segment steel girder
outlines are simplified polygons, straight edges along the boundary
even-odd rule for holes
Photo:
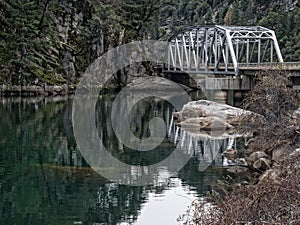
[[[191,73],[199,73],[230,74],[239,75],[239,67],[251,67],[278,62],[282,63],[283,59],[281,53],[276,36],[274,31],[260,26],[245,27],[243,26],[219,26],[204,26],[196,27],[178,34],[169,39],[168,52],[168,60],[167,71],[175,71]]]

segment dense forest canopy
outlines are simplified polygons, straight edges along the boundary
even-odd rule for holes
[[[159,40],[166,40],[175,32],[189,26],[218,24],[223,25],[261,25],[275,30],[285,61],[300,61],[300,35],[299,31],[300,17],[300,2],[293,0],[275,0],[271,1],[245,0],[193,0],[189,1],[181,0],[52,0],[0,0],[0,83],[9,85],[48,84],[56,85],[76,83],[78,79],[84,72],[88,65],[110,48],[135,40],[150,39]]]

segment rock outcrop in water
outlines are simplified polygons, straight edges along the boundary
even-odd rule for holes
[[[187,130],[195,131],[199,131],[226,130],[230,133],[234,132],[234,128],[237,128],[241,121],[246,118],[264,121],[264,117],[258,114],[235,107],[211,101],[205,100],[199,100],[197,101],[192,101],[183,106],[182,111],[173,113],[173,116],[178,125]]]
[[[240,131],[244,129],[239,129],[245,121],[253,120],[259,122],[264,122],[265,118],[261,115],[253,112],[234,107],[228,105],[206,100],[199,100],[190,102],[184,105],[181,111],[173,113],[174,120],[176,121],[178,126],[189,133],[196,135],[200,135],[204,136],[204,134],[209,135],[206,137],[219,138],[227,138],[225,137],[233,138],[239,136],[247,136],[252,135],[250,132]],[[252,152],[246,152],[246,164],[250,168],[257,171],[265,171],[271,168],[272,163],[271,161],[271,157],[264,152],[256,150]],[[236,149],[233,149],[231,144],[228,143],[227,149],[223,152],[223,156],[230,160],[233,160],[238,157],[238,153]],[[251,141],[246,144],[251,145]],[[250,139],[250,140],[255,141],[255,139]]]

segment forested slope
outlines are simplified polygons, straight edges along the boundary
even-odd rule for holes
[[[223,25],[261,25],[275,30],[279,40],[281,49],[286,61],[300,61],[300,36],[299,32],[300,16],[300,2],[287,0],[267,1],[243,0],[238,1],[228,0],[217,0],[209,1],[193,0],[189,1],[181,0],[52,0],[0,0],[0,83],[8,85],[48,84],[53,85],[74,84],[84,72],[88,65],[110,48],[135,40],[148,39],[160,39],[165,40],[175,32],[190,26],[218,24]]]

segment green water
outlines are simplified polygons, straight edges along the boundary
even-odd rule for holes
[[[30,98],[0,98],[0,225],[51,224],[59,225],[72,224],[144,224],[168,225],[177,224],[176,218],[185,211],[192,200],[203,195],[216,180],[225,176],[225,170],[217,166],[212,166],[204,171],[198,171],[199,160],[194,156],[180,172],[166,183],[146,186],[133,186],[121,185],[107,180],[91,169],[82,156],[76,144],[72,128],[72,98]],[[113,100],[113,96],[104,96],[99,99],[97,106],[97,125],[99,133],[103,138],[105,145],[112,155],[125,162],[130,162],[136,165],[147,165],[161,160],[168,156],[174,149],[174,143],[166,138],[156,150],[144,153],[138,153],[129,149],[120,147],[111,127],[108,114]],[[137,137],[147,137],[148,133],[147,123],[150,117],[154,115],[169,119],[173,109],[169,104],[153,99],[146,102],[141,102],[133,111],[130,119],[131,127]]]

